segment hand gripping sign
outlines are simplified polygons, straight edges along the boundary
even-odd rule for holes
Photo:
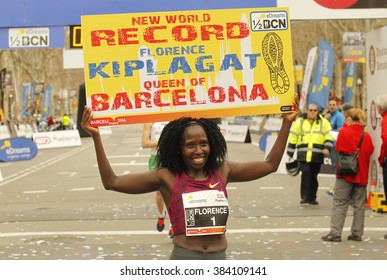
[[[183,116],[216,118],[214,117],[239,116],[278,113],[292,111],[294,98],[294,83],[289,13],[287,8],[256,8],[248,9],[182,11],[164,12],[82,16],[82,26],[87,103],[94,112],[93,126],[107,126],[141,122],[149,122],[171,120]]]

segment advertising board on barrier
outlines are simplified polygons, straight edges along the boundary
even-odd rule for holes
[[[251,142],[251,140],[249,132],[249,127],[246,125],[219,125],[222,134],[227,142],[235,142],[246,143]]]
[[[300,1],[290,0],[277,0],[277,5],[289,7],[292,15],[292,20],[306,20],[335,19],[358,19],[385,18],[387,13],[387,5],[385,0],[311,0],[304,0]]]
[[[243,9],[204,10],[165,12],[97,15],[82,16],[82,35],[87,105],[92,108],[94,117],[91,125],[104,126],[171,120],[184,116],[213,118],[287,112],[294,110],[293,67],[289,12],[287,8],[247,8]]]
[[[37,144],[38,149],[55,148],[63,147],[80,146],[82,145],[80,137],[78,130],[65,130],[63,131],[59,131],[43,132],[33,133],[33,141]]]
[[[382,143],[381,130],[382,116],[378,113],[377,104],[379,96],[386,95],[387,81],[387,26],[383,27],[366,33],[366,51],[367,61],[366,65],[367,89],[367,102],[368,132],[370,133],[375,149],[371,156],[370,163],[369,181],[372,187],[371,191],[376,192],[383,191],[384,187],[383,178],[383,170],[378,160]]]
[[[10,135],[8,127],[5,125],[0,125],[0,139],[3,139],[10,138]]]
[[[18,28],[20,27],[10,28],[0,28],[0,49],[18,49],[41,48],[63,48],[65,44],[64,43],[64,39],[65,35],[63,26],[47,26],[45,27],[26,27]]]
[[[0,161],[5,162],[16,161],[27,160],[31,159],[35,157],[38,151],[36,144],[30,139],[22,138],[11,138],[7,139],[0,140]]]
[[[32,126],[29,124],[19,124],[16,129],[17,131],[17,136],[19,137],[32,138],[33,130]]]

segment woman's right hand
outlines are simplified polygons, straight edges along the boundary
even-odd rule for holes
[[[85,105],[84,110],[82,116],[82,118],[80,124],[81,127],[92,136],[97,136],[99,135],[99,131],[98,127],[94,127],[90,125],[93,116],[92,113],[91,108],[89,108],[86,106]]]

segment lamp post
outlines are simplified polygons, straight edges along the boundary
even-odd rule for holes
[[[8,97],[8,115],[9,119],[12,119],[13,111],[12,113],[13,109],[12,111],[13,103],[12,105],[13,96],[11,92],[9,92]]]
[[[356,103],[360,104],[357,106],[362,109],[363,108],[362,103],[362,96],[361,92],[362,80],[361,78],[358,78],[356,82],[356,83],[358,87],[358,92],[357,97],[358,95],[358,102]]]

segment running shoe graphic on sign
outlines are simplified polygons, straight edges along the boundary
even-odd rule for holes
[[[263,57],[269,69],[270,73],[270,79],[271,85],[274,90],[277,94],[284,94],[289,90],[290,86],[290,81],[287,73],[286,73],[283,61],[283,45],[281,39],[277,34],[273,32],[269,32],[264,38],[262,45],[262,49]]]

